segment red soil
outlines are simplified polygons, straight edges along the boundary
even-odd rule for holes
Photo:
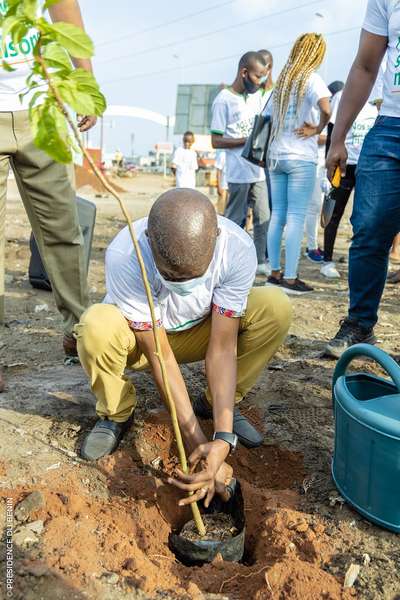
[[[224,593],[231,599],[328,600],[351,599],[354,591],[343,590],[342,583],[323,569],[332,556],[323,522],[298,510],[299,497],[296,491],[304,476],[302,456],[276,447],[265,446],[255,450],[239,449],[232,461],[236,475],[242,484],[246,514],[246,561],[242,564],[221,562],[191,569],[177,562],[168,547],[168,537],[172,529],[181,526],[190,516],[189,511],[177,507],[178,492],[163,483],[166,471],[171,471],[176,461],[171,458],[172,437],[166,413],[160,412],[151,415],[135,438],[135,445],[121,450],[101,461],[97,467],[106,477],[110,495],[107,501],[93,498],[84,488],[73,468],[64,468],[62,473],[47,476],[40,486],[1,492],[2,497],[13,496],[16,502],[35,489],[40,489],[45,497],[45,507],[31,515],[31,519],[43,519],[45,524],[39,560],[25,560],[21,566],[22,571],[62,576],[66,583],[77,590],[89,590],[104,572],[117,572],[122,589],[139,588],[150,595],[163,591],[171,598],[201,598],[201,592]]]

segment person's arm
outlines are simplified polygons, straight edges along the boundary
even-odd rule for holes
[[[222,185],[222,181],[223,173],[222,169],[217,168],[217,190],[218,194],[220,197],[222,196],[224,191]]]
[[[233,415],[237,376],[237,344],[240,319],[227,317],[213,311],[211,319],[211,332],[205,360],[207,380],[212,399],[213,411],[214,432],[233,432]],[[219,483],[221,488],[228,484],[231,474],[225,467],[225,460],[230,452],[229,443],[219,440],[206,444],[202,444],[191,457],[192,466],[203,463],[203,470],[199,473],[195,473],[184,476],[180,473],[180,480],[171,480],[177,487],[188,492],[197,490],[203,486],[206,481],[215,479],[217,473],[224,478]],[[193,498],[181,501],[181,505],[186,504],[193,500]],[[209,492],[207,500],[213,496]]]
[[[190,454],[188,461],[192,471],[201,463],[202,470],[188,477],[179,471],[180,480],[170,478],[169,482],[186,491],[196,492],[190,497],[179,501],[180,506],[205,498],[206,507],[210,503],[215,492],[219,493],[222,497],[226,496],[225,486],[229,484],[232,474],[232,469],[223,463],[230,449],[224,441],[208,442],[194,413],[182,374],[171,348],[164,328],[160,328],[161,347],[171,391],[172,391],[177,413],[177,416],[185,446]],[[136,331],[135,336],[139,347],[148,360],[155,382],[164,402],[168,406],[159,362],[156,353],[154,338],[152,331]]]
[[[211,332],[205,361],[207,380],[213,403],[214,431],[232,432],[233,422],[233,412],[235,396],[237,375],[237,344],[240,318],[230,318],[213,311],[212,315]]]
[[[174,355],[172,351],[164,328],[160,328],[159,332],[161,343],[161,347],[166,367],[171,389],[173,393],[179,422],[186,447],[189,452],[193,452],[198,445],[206,442],[207,440],[202,431],[193,410],[183,377]],[[155,382],[164,402],[167,404],[167,399],[165,394],[160,365],[156,354],[154,338],[152,331],[141,331],[135,330],[135,334],[136,340],[141,350],[148,360]]]
[[[302,127],[294,130],[298,137],[303,138],[307,138],[312,137],[316,135],[319,136],[325,128],[329,121],[331,114],[330,102],[328,97],[322,98],[318,101],[318,105],[320,117],[318,125],[313,125],[309,123],[305,122]]]
[[[48,10],[52,21],[55,22],[66,22],[85,30],[80,8],[78,0],[60,0],[57,4],[50,6]],[[78,126],[81,132],[89,131],[97,122],[97,117],[93,115],[84,115],[79,121]],[[93,72],[91,60],[83,58],[71,58],[75,68],[81,68],[91,73]]]
[[[212,147],[215,149],[230,149],[244,146],[248,138],[228,138],[223,136],[223,134],[212,132]]]
[[[346,136],[357,116],[368,100],[374,85],[384,55],[388,44],[388,38],[362,30],[358,52],[349,74],[340,103],[336,120],[332,135],[330,148],[327,159],[328,178],[331,180],[337,167],[339,166],[343,177],[346,171],[347,153],[345,146]]]

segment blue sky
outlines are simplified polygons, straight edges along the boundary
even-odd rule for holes
[[[130,0],[116,0],[112,3],[95,0],[81,0],[81,6],[87,29],[96,44],[95,71],[109,104],[125,104],[141,107],[168,115],[174,114],[177,84],[182,83],[231,83],[234,78],[238,58],[246,51],[265,47],[272,50],[275,60],[274,75],[278,75],[296,37],[307,30],[327,34],[328,54],[320,73],[328,82],[346,77],[357,48],[359,33],[368,0],[232,0],[204,0],[200,3],[177,0],[149,0],[145,2],[134,2]],[[162,127],[147,121],[117,118],[105,120],[105,142],[107,151],[113,151],[117,146],[129,153],[132,132],[135,136],[135,152],[146,153],[158,141],[163,141],[166,135]],[[156,26],[201,11],[205,12],[166,26]],[[92,134],[94,143],[99,138],[97,131]]]

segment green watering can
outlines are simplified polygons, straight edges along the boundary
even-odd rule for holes
[[[380,349],[368,344],[359,344],[348,349],[337,363],[333,381],[333,393],[335,424],[335,447],[332,468],[333,479],[341,495],[359,512],[369,520],[389,530],[400,533],[400,367],[390,356]],[[346,370],[353,359],[364,357],[371,358],[381,365],[390,376],[392,381],[366,373],[346,374]]]

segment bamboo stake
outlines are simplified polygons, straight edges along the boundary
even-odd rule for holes
[[[83,146],[78,129],[67,110],[57,90],[53,85],[45,63],[40,53],[39,47],[36,58],[41,65],[50,89],[57,102],[60,110],[66,119],[74,135],[76,141],[94,173],[104,187],[118,202],[129,229],[130,234],[137,257],[146,294],[150,310],[153,327],[153,333],[156,349],[156,353],[160,366],[165,392],[169,407],[174,432],[177,444],[180,463],[183,472],[188,474],[188,465],[185,450],[177,416],[175,403],[171,391],[162,352],[155,312],[154,303],[148,278],[144,262],[140,248],[132,223],[128,210],[122,198],[103,175],[88,152]],[[204,538],[206,530],[196,501],[191,506],[194,520],[200,536]]]

